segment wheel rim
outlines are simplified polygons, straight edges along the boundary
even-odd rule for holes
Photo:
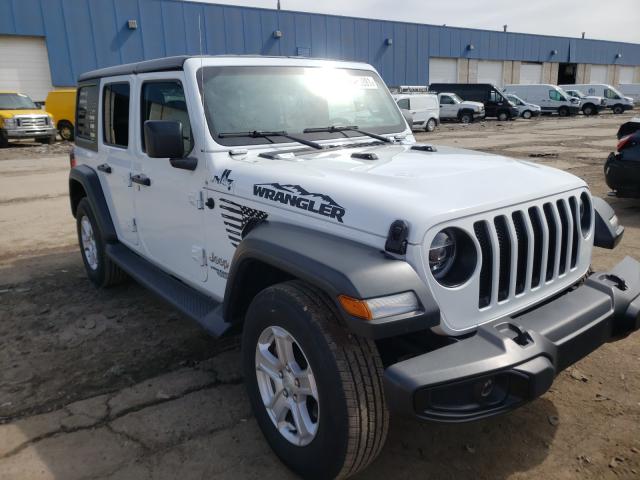
[[[470,117],[467,115],[463,115],[461,118],[461,122],[465,124],[471,123],[470,122]]]
[[[432,131],[435,129],[435,121],[431,119],[427,123],[427,130],[431,132]]]
[[[313,372],[300,345],[292,335],[281,327],[269,326],[261,333],[256,347],[255,360],[257,382],[264,406],[273,424],[283,437],[291,443],[298,446],[308,445],[315,437],[318,429],[320,412],[318,391]]]
[[[531,116],[531,112],[527,111],[526,110],[523,114],[523,116],[525,119],[529,119]]]
[[[501,113],[498,118],[501,121],[505,121],[507,119],[507,115],[503,113]]]
[[[589,116],[590,114],[591,116],[592,111],[593,110],[589,107],[586,107],[583,112],[585,114]]]
[[[86,215],[81,218],[81,240],[83,253],[87,263],[92,270],[97,270],[98,266],[98,262],[97,247],[92,226],[90,221]]]
[[[71,131],[70,127],[66,126],[60,129],[60,133],[61,137],[65,140],[69,140],[71,137]]]

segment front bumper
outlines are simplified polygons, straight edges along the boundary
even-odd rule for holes
[[[31,138],[35,138],[48,137],[57,134],[57,130],[52,126],[45,126],[47,127],[27,128],[3,129],[2,131],[5,136],[9,139]]]
[[[486,114],[484,110],[481,111],[472,113],[474,114],[473,115],[474,120],[477,119],[481,119],[485,118]]]
[[[480,327],[474,335],[428,353],[399,362],[387,368],[384,375],[386,399],[391,410],[397,413],[440,422],[463,422],[496,415],[513,409],[541,395],[548,390],[558,373],[590,353],[606,342],[626,335],[640,328],[640,263],[628,256],[610,272],[593,274],[580,286],[535,309],[514,318],[504,318]]]

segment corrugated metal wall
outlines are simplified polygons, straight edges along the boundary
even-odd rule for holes
[[[423,25],[284,11],[204,4],[171,0],[0,0],[0,34],[46,36],[54,85],[60,86],[74,85],[79,74],[85,71],[116,64],[184,53],[195,54],[199,53],[198,16],[203,20],[203,49],[206,54],[224,54],[303,55],[363,61],[374,64],[388,84],[428,84],[428,57],[456,57],[495,60],[515,60],[539,62],[563,62],[640,65],[640,45],[611,42]],[[127,24],[128,19],[138,20],[138,30],[129,30]],[[279,39],[273,38],[273,30],[280,30],[284,35]],[[386,38],[392,39],[392,45],[385,45]],[[467,50],[468,44],[473,44],[475,49]]]

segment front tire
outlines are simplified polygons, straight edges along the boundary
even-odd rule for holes
[[[473,119],[473,115],[470,113],[462,113],[459,118],[461,123],[466,124],[468,124],[472,123]]]
[[[616,114],[620,114],[624,113],[624,108],[622,105],[616,104],[618,105],[614,105],[613,109],[613,113]]]
[[[595,110],[594,106],[590,104],[587,104],[583,106],[582,111],[584,115],[589,116],[594,115]]]
[[[108,287],[120,283],[126,279],[126,275],[106,254],[102,233],[97,222],[91,205],[86,197],[80,200],[76,210],[76,218],[78,239],[83,261],[87,275],[94,285],[98,287]]]
[[[528,110],[526,110],[522,113],[522,117],[525,119],[531,119],[532,115],[532,112]]]
[[[567,107],[563,106],[558,109],[558,115],[562,117],[565,117],[569,115],[569,111]]]
[[[507,121],[509,118],[509,116],[507,112],[499,112],[497,118],[500,121]]]
[[[427,121],[425,128],[425,131],[428,132],[433,132],[436,128],[437,124],[435,119],[431,118]]]
[[[378,455],[386,438],[388,427],[388,415],[383,392],[382,376],[383,368],[376,346],[372,341],[353,335],[341,325],[332,302],[321,292],[301,281],[290,281],[267,288],[258,294],[250,304],[245,321],[242,339],[243,367],[249,398],[258,423],[266,439],[278,457],[290,468],[304,478],[346,478],[367,467]]]

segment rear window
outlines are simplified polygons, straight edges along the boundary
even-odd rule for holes
[[[129,83],[113,83],[105,86],[103,92],[103,140],[105,144],[125,148],[128,146],[129,134],[129,108],[130,88]]]
[[[410,106],[410,104],[409,99],[405,98],[397,101],[398,106],[402,109],[409,110]]]
[[[89,85],[81,85],[78,90],[77,95],[76,120],[76,144],[81,147],[97,151],[97,128],[98,106],[98,84],[91,84]]]

